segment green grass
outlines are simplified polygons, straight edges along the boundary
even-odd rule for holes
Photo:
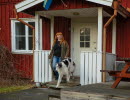
[[[5,87],[0,87],[0,93],[5,93],[17,91],[22,90],[28,89],[33,87],[35,85],[30,84],[30,85],[19,86],[15,86]]]

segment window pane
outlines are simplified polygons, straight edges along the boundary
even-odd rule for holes
[[[85,31],[85,28],[81,28],[83,29],[80,29],[80,35],[84,35]]]
[[[25,25],[19,22],[16,22],[15,25],[15,29],[16,35],[25,35]]]
[[[85,36],[85,41],[90,41],[90,36]]]
[[[85,47],[90,47],[90,42],[85,42]]]
[[[90,37],[90,28],[85,28],[85,35],[89,35]]]
[[[84,36],[80,36],[80,41],[84,41]]]
[[[84,47],[84,42],[80,42],[80,47]]]
[[[29,50],[32,50],[33,45],[32,47],[33,44],[32,37],[29,37],[29,43],[28,41],[29,45],[28,43],[29,47]]]
[[[35,22],[29,22],[29,24],[35,27]],[[29,28],[29,35],[32,35],[32,30],[33,29]]]
[[[19,50],[25,50],[25,41],[26,43],[25,37],[16,37],[16,49]]]

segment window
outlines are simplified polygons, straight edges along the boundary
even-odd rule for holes
[[[33,45],[32,42],[33,39],[32,38],[33,33],[32,35],[32,29],[25,25],[20,22],[16,21],[17,20],[12,20],[12,52],[28,53],[30,52],[31,54]],[[33,26],[35,26],[35,21],[24,21],[32,25]]]
[[[83,48],[89,48],[90,46],[90,28],[83,28],[81,29],[80,30],[80,47]]]

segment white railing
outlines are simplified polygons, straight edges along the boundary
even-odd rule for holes
[[[88,52],[84,51],[86,52],[81,52],[80,59],[81,60],[80,63],[80,68],[81,66],[80,71],[80,84],[83,85],[92,84],[102,82],[102,73],[100,71],[102,68],[102,53],[100,52]]]
[[[98,83],[102,82],[102,73],[100,71],[102,68],[102,53],[100,52],[88,52],[84,51],[86,52],[81,52],[80,57],[80,81],[81,85],[85,85],[90,84]],[[34,55],[35,53],[34,57],[35,55],[34,62],[34,72],[35,82],[42,83],[48,82],[52,81],[52,71],[50,66],[50,62],[49,61],[48,56],[50,52],[49,50],[38,50],[36,51],[35,49]],[[116,59],[116,55],[107,53],[106,56],[106,69],[109,70],[113,70],[114,66],[114,63]],[[111,78],[107,76],[107,80],[111,80]]]
[[[35,82],[43,83],[47,82],[52,81],[52,73],[49,60],[48,57],[48,56],[50,52],[48,49],[48,51],[46,50],[35,50],[34,53],[34,72]]]

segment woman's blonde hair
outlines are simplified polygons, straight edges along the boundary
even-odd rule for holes
[[[57,40],[57,35],[62,35],[62,41],[61,39],[60,44],[64,42],[65,42],[62,32],[57,32],[54,39],[53,45],[54,47],[54,45],[58,39]]]

